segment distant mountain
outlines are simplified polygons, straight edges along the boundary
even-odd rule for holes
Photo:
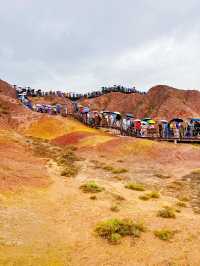
[[[118,111],[122,113],[133,113],[137,117],[144,117],[149,116],[158,119],[163,118],[170,119],[174,117],[180,117],[184,118],[193,117],[200,117],[200,92],[195,90],[181,90],[168,86],[162,85],[158,85],[153,87],[149,90],[147,94],[141,94],[137,93],[133,94],[125,94],[117,92],[113,92],[96,98],[90,99],[86,99],[80,100],[80,104],[89,106],[93,110],[101,110]]]

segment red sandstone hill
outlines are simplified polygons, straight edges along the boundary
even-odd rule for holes
[[[200,117],[200,92],[195,90],[180,90],[172,87],[161,85],[150,88],[147,94],[143,95],[138,93],[134,94],[125,94],[117,92],[113,92],[93,99],[86,99],[80,100],[81,104],[88,106],[93,110],[101,110],[118,111],[122,113],[132,113],[137,117],[144,117],[149,116],[156,119],[163,118],[170,119],[174,117],[180,117],[184,118],[193,117]],[[9,84],[4,81],[0,80],[0,120],[5,119],[3,120],[9,119],[17,121],[20,123],[26,120],[27,117],[31,118],[35,116],[39,116],[39,114],[34,113],[27,109],[21,106],[15,96],[15,90]],[[63,98],[52,96],[43,98],[37,97],[31,99],[35,103],[47,103],[51,104],[55,103],[66,104],[70,111],[72,107],[72,104],[70,100]]]
[[[0,81],[0,127],[1,129],[8,128],[16,128],[24,123],[32,120],[41,115],[37,113],[35,113],[23,107],[20,103],[16,98],[16,94],[14,88],[6,82],[1,80]]]
[[[200,92],[193,90],[181,90],[171,87],[163,85],[158,85],[150,89],[147,94],[143,95],[137,93],[135,94],[126,94],[115,92],[98,97],[99,98],[81,100],[80,103],[84,105],[90,106],[91,109],[101,110],[118,111],[124,113],[132,113],[138,117],[144,117],[149,116],[157,119],[162,118],[170,119],[174,117],[180,117],[184,118],[193,117],[200,117]]]

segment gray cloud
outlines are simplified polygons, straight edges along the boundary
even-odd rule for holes
[[[17,84],[30,85],[34,87],[67,89],[73,91],[81,91],[99,87],[103,85],[115,84],[134,85],[138,88],[147,89],[151,86],[162,83],[182,88],[199,88],[200,77],[198,71],[200,65],[199,36],[200,19],[198,13],[200,2],[196,0],[177,0],[173,1],[143,0],[126,0],[122,1],[106,0],[87,0],[83,1],[79,0],[70,1],[62,0],[54,1],[48,0],[8,0],[1,4],[0,15],[0,72],[1,78]]]

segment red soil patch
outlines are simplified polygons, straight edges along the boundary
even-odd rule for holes
[[[55,144],[60,146],[64,146],[68,145],[77,144],[79,143],[79,141],[92,135],[94,135],[94,134],[87,132],[83,132],[79,131],[81,132],[73,132],[62,136],[57,138],[52,141],[52,144]]]
[[[0,143],[0,155],[1,159],[0,164],[0,191],[16,191],[20,190],[25,187],[45,187],[49,184],[50,180],[45,166],[46,160],[39,159],[34,156],[24,147],[20,144],[13,142],[8,143]]]

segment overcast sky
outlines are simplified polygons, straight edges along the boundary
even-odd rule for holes
[[[200,0],[72,0],[7,0],[1,1],[0,12],[0,78],[14,84],[27,85],[34,87],[75,91],[81,91],[99,88],[104,85],[122,84],[128,86],[134,85],[139,89],[146,90],[157,84],[168,84],[179,88],[200,89],[200,18],[199,14],[200,6]]]

